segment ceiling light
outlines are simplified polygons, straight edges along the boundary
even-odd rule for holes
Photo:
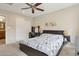
[[[0,16],[0,21],[2,21],[6,18],[4,16]]]
[[[3,21],[3,19],[0,19],[0,21]]]

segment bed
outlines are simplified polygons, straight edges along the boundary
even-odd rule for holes
[[[38,37],[33,38],[25,40],[21,42],[20,42],[19,46],[20,44],[20,50],[27,54],[29,56],[58,56],[60,53],[64,45],[64,31],[62,30],[43,30],[43,33]]]

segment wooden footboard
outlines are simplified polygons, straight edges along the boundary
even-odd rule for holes
[[[21,46],[19,47],[21,51],[22,51],[29,56],[48,56],[48,55],[42,52],[32,48],[26,45],[20,43],[19,45]],[[56,56],[58,56],[60,53],[64,45],[64,41],[63,43]]]
[[[29,56],[48,56],[44,53],[39,51],[27,46],[28,45],[21,44],[20,42],[19,46],[20,44],[20,50],[22,51]]]

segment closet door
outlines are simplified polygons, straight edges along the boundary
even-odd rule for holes
[[[29,38],[29,33],[31,30],[31,24],[30,20],[20,19],[22,18],[16,20],[16,40],[18,41],[23,40],[27,40],[25,39]]]

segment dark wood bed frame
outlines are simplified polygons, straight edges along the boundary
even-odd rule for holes
[[[48,55],[42,52],[32,48],[28,46],[21,43],[19,43],[19,47],[21,51],[22,51],[29,56],[48,56]],[[64,33],[64,31],[62,30],[43,30],[43,33],[56,34],[58,34],[63,35],[63,36],[64,37]],[[65,39],[63,37],[63,39],[63,43],[56,56],[58,56],[60,53],[64,45],[64,40]]]

